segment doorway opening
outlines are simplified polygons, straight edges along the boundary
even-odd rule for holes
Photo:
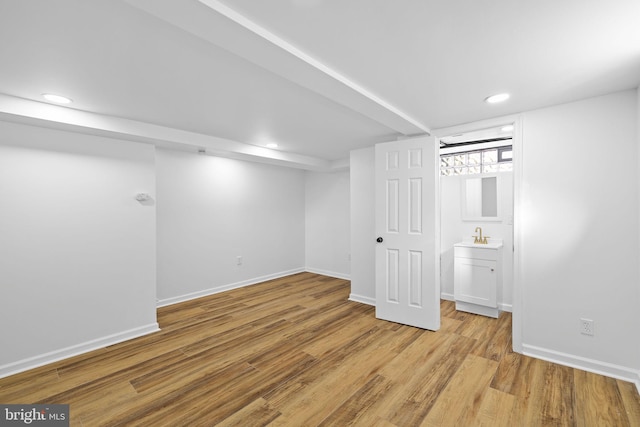
[[[441,299],[455,302],[460,296],[460,279],[457,296],[455,285],[455,264],[454,245],[473,244],[478,241],[478,230],[484,234],[480,238],[501,246],[500,263],[500,279],[495,288],[495,300],[486,299],[486,306],[496,305],[495,312],[513,312],[514,350],[521,336],[516,329],[519,319],[515,313],[518,308],[514,294],[516,290],[515,229],[516,196],[514,175],[517,171],[517,160],[514,154],[519,152],[519,139],[517,133],[517,119],[500,121],[459,127],[446,130],[439,135],[440,154],[440,257]],[[492,313],[480,304],[475,312],[472,304],[471,312]],[[467,303],[459,303],[460,310],[465,310]]]

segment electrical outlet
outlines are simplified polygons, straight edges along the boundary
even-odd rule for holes
[[[594,336],[594,321],[589,319],[581,318],[580,319],[580,333],[584,335]]]
[[[242,263],[243,261],[242,256],[237,256],[236,259],[236,263],[238,266],[243,264]]]

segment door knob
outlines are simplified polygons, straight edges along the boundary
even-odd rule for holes
[[[376,242],[381,243],[383,242],[383,238],[382,237],[378,237],[376,240]]]

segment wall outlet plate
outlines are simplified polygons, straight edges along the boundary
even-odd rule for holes
[[[584,335],[593,336],[594,336],[594,321],[590,319],[582,318],[580,318],[580,333]]]

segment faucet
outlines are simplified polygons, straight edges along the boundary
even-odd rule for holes
[[[488,240],[487,239],[491,236],[484,236],[483,238],[481,227],[476,227],[474,231],[479,233],[479,236],[475,235],[471,237],[474,237],[474,244],[488,244]]]

